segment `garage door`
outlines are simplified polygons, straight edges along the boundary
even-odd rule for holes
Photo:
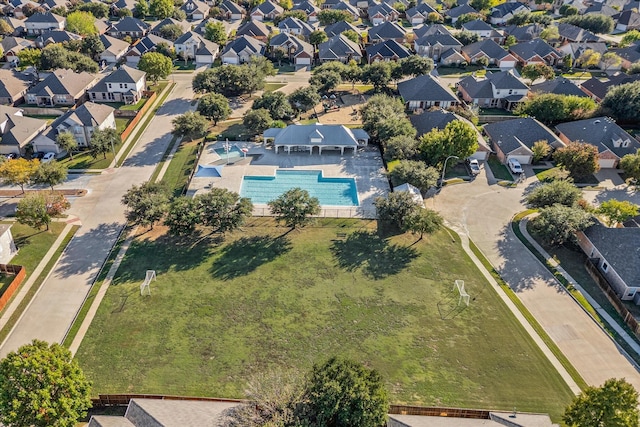
[[[514,159],[518,161],[521,165],[527,165],[531,163],[532,157],[533,156],[521,155],[511,155],[507,157],[507,161],[509,159]]]
[[[601,168],[614,168],[616,160],[614,159],[599,159],[599,164]]]
[[[296,64],[299,65],[310,65],[311,63],[311,58],[297,58],[296,60]]]

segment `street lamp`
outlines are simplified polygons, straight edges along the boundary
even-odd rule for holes
[[[452,156],[448,156],[445,160],[441,178],[439,187],[441,188],[443,185],[446,168],[446,167],[448,160],[452,158],[459,159],[459,157],[454,155],[450,155]]]

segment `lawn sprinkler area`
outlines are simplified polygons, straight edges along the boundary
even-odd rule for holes
[[[375,221],[348,219],[320,219],[316,226],[289,233],[269,218],[252,218],[242,231],[227,234],[173,238],[161,226],[134,239],[75,357],[93,383],[93,393],[150,393],[241,398],[248,379],[255,373],[274,367],[296,367],[304,371],[334,355],[350,357],[378,370],[385,380],[393,403],[548,412],[557,422],[571,395],[569,388],[493,290],[450,234],[444,229],[421,240],[410,234],[378,236]],[[147,270],[155,270],[158,278],[150,284],[150,295],[139,295]],[[460,304],[460,294],[454,287],[455,280],[463,280],[470,305]]]

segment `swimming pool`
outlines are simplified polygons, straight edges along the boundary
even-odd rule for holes
[[[214,151],[223,159],[232,159],[240,157],[244,154],[243,153],[236,145],[231,145],[229,148],[228,154],[224,146],[220,148],[215,148]]]
[[[242,197],[250,198],[254,204],[265,204],[281,195],[288,190],[297,187],[307,190],[311,196],[319,199],[320,205],[341,206],[359,206],[356,184],[354,178],[326,178],[322,176],[322,171],[282,170],[276,170],[275,176],[244,176],[240,193]]]

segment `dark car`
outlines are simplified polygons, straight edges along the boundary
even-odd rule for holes
[[[41,160],[44,157],[45,153],[46,152],[36,152],[32,155],[32,159],[37,159]]]

